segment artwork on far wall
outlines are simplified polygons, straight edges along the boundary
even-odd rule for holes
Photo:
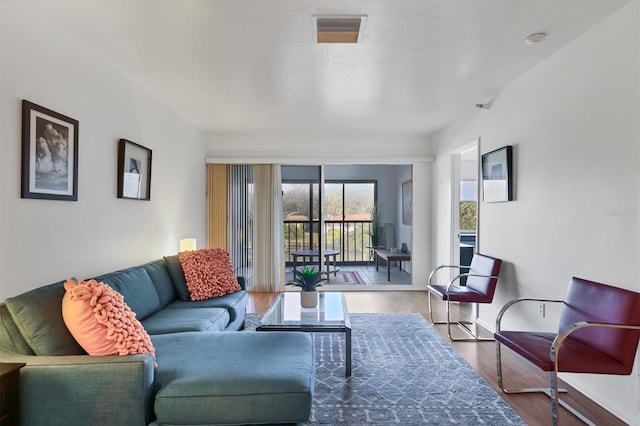
[[[412,224],[412,181],[409,180],[402,183],[402,220],[403,224]]]
[[[151,170],[152,151],[143,146],[125,139],[120,139],[118,147],[118,187],[117,194],[118,198],[145,200],[150,200]]]
[[[76,120],[23,99],[22,104],[22,164],[21,197],[26,198],[77,201],[78,197],[78,132],[79,124]]]
[[[512,146],[506,146],[482,155],[482,179],[483,201],[488,202],[501,202],[513,200],[513,185]]]

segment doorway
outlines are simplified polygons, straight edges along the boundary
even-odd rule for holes
[[[478,138],[452,154],[452,207],[451,260],[453,265],[469,265],[474,253],[478,251],[479,243],[478,233],[479,221],[478,195],[479,191],[479,165],[480,139]],[[468,268],[462,268],[459,273],[468,273]],[[461,279],[461,284],[464,285],[466,279]]]

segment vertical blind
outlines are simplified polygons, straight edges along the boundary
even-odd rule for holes
[[[208,247],[228,248],[228,239],[227,214],[228,210],[227,195],[227,174],[226,165],[220,164],[207,164],[207,209],[208,225],[207,229],[208,235]]]
[[[227,165],[228,176],[229,234],[229,250],[233,264],[237,274],[245,277],[249,288],[253,283],[253,261],[251,256],[253,243],[253,217],[253,167],[249,165]]]
[[[254,290],[261,292],[271,292],[280,291],[285,280],[284,249],[284,229],[282,207],[282,190],[280,166],[269,164],[259,164],[253,166],[254,178],[254,196],[255,206],[253,220],[254,252]]]
[[[279,165],[208,164],[208,223],[209,247],[224,247],[229,251],[236,274],[245,277],[249,291],[271,292],[280,291],[284,282],[284,247],[280,169]]]

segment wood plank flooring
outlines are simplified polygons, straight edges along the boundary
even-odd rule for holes
[[[494,342],[452,342],[452,346],[485,378],[525,421],[530,426],[545,426],[552,425],[550,410],[550,399],[542,394],[515,394],[507,395],[500,391],[497,384]],[[416,291],[356,291],[345,292],[349,313],[419,313],[429,322],[428,308],[426,292]],[[508,349],[503,349],[503,370],[507,386],[518,387],[541,387],[548,386],[548,376]],[[563,382],[562,386],[570,390],[562,398],[597,425],[617,426],[625,423]],[[248,312],[255,313],[264,313],[277,296],[277,293],[250,293]],[[560,425],[565,426],[583,424],[580,420],[562,408],[560,415]],[[446,336],[446,326],[436,325],[436,329],[448,340]],[[443,314],[442,304],[437,303],[435,313]],[[469,309],[462,308],[460,315],[470,315]]]

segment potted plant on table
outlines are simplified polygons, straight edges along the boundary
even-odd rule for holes
[[[299,270],[295,269],[293,271],[294,276],[293,280],[285,284],[296,286],[301,288],[301,306],[304,308],[313,308],[317,306],[318,298],[317,291],[317,287],[321,286],[321,282],[326,280],[326,278],[322,278],[322,273],[317,271],[314,267],[304,267]]]

